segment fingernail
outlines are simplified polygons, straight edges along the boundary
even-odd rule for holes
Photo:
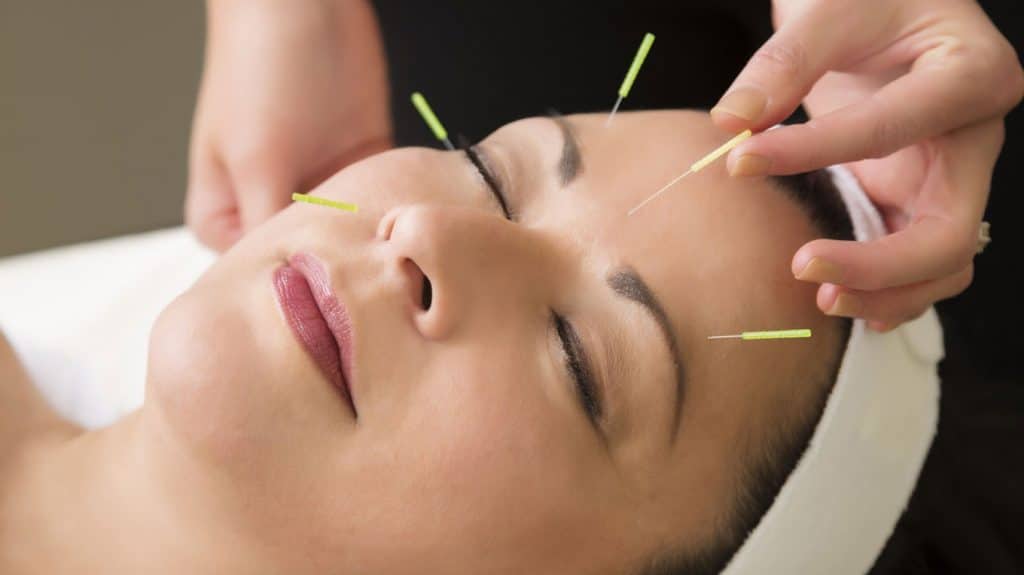
[[[813,257],[795,277],[799,280],[820,283],[842,283],[843,275],[841,267],[827,260],[817,257]]]
[[[710,112],[712,115],[719,114],[728,114],[753,123],[759,119],[766,106],[766,99],[762,91],[752,88],[738,88],[726,94]]]
[[[763,176],[767,174],[771,165],[771,159],[763,156],[752,154],[743,154],[731,165],[729,172],[730,176],[739,177],[752,177]]]
[[[863,302],[859,297],[846,293],[840,293],[830,309],[826,313],[832,316],[857,317],[861,315],[863,308]]]
[[[873,330],[880,333],[885,333],[891,331],[895,326],[890,323],[874,320],[868,322],[868,327]]]

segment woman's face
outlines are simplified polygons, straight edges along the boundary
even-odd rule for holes
[[[511,220],[467,153],[404,148],[372,157],[333,176],[314,194],[359,205],[359,214],[295,203],[244,239],[162,314],[152,336],[146,415],[163,422],[209,489],[224,489],[222,505],[250,534],[274,542],[281,564],[315,566],[346,572],[586,572],[621,569],[660,549],[705,545],[727,521],[744,459],[814,395],[806,384],[838,337],[828,320],[814,311],[814,288],[791,278],[789,257],[815,233],[798,207],[765,180],[730,180],[720,162],[687,178],[631,217],[626,212],[725,139],[703,113],[674,111],[621,114],[606,128],[604,115],[528,119],[504,126],[477,146],[477,152],[502,192]],[[319,260],[353,327],[349,383],[356,412],[317,366],[284,315],[274,283],[278,270],[297,253]],[[755,342],[707,341],[709,335],[798,327],[815,329],[812,340]]]

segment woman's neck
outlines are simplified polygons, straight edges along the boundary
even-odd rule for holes
[[[170,439],[164,439],[139,410],[113,426],[101,430],[39,439],[25,444],[0,478],[0,572],[7,574],[34,573],[250,573],[267,571],[269,566],[255,545],[246,544],[241,527],[229,519],[231,514],[219,495]]]

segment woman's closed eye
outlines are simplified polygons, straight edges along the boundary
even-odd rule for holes
[[[515,220],[515,213],[510,207],[505,193],[498,179],[482,160],[476,148],[472,146],[464,145],[462,148],[470,161],[475,167],[498,203],[505,218],[511,221]]]
[[[562,316],[552,311],[552,321],[561,344],[565,360],[565,366],[576,388],[579,401],[591,424],[601,434],[601,424],[604,413],[603,399],[596,384],[589,358],[581,339],[573,326]]]

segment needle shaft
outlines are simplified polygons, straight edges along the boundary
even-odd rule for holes
[[[610,125],[614,116],[619,108],[623,100],[623,96],[619,96],[616,101],[606,121],[605,126],[606,127]]]
[[[692,164],[686,172],[672,180],[665,186],[659,190],[628,212],[628,215],[631,215],[677,182],[692,173],[698,172],[716,160],[730,151],[752,135],[752,132],[748,129],[738,134],[728,141]]]
[[[691,169],[673,179],[662,188],[657,191],[642,202],[633,208],[628,213],[629,217],[637,211],[660,195],[679,181],[694,172]]]

